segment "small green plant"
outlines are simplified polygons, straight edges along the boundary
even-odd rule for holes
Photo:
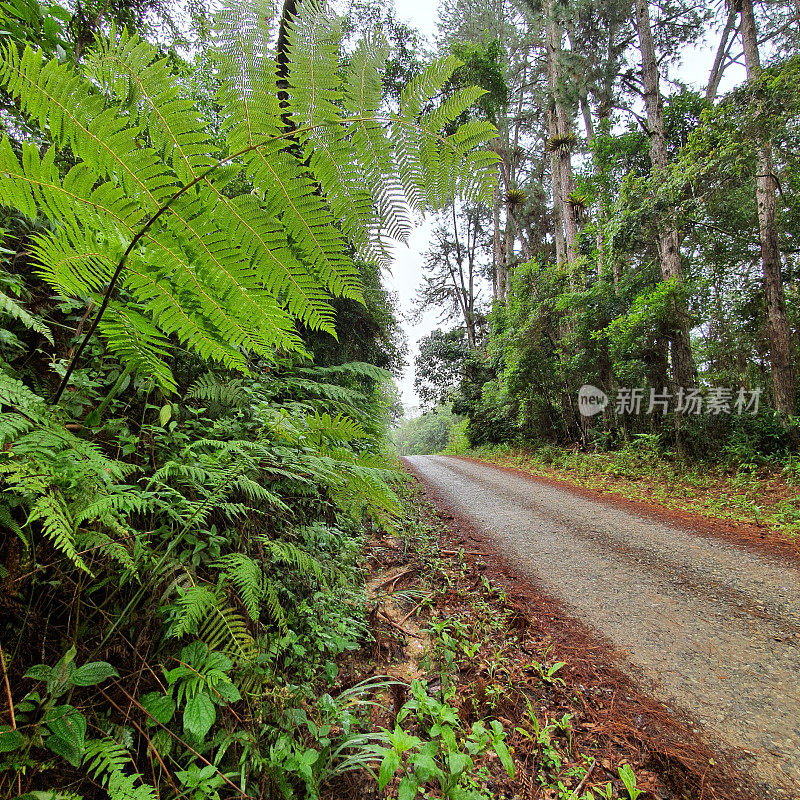
[[[630,799],[631,800],[637,800],[638,797],[644,793],[644,792],[636,787],[637,780],[633,770],[628,763],[618,767],[619,776],[623,783]]]
[[[538,779],[543,786],[549,784],[549,774],[557,775],[561,772],[563,764],[563,757],[553,741],[553,736],[556,731],[571,732],[571,727],[569,723],[570,715],[564,715],[560,721],[542,725],[535,712],[529,698],[525,697],[527,712],[526,718],[527,722],[526,726],[517,727],[516,731],[528,739],[535,747],[538,752],[540,765]]]
[[[535,659],[525,666],[534,672],[544,684],[549,685],[561,684],[562,686],[566,685],[564,679],[560,677],[556,677],[556,673],[566,666],[566,662],[556,662],[550,665]]]
[[[590,790],[592,794],[590,796],[595,796],[601,800],[612,800],[613,796],[613,784],[609,782],[602,787],[596,786]]]
[[[378,777],[379,790],[383,789],[399,774],[398,800],[412,800],[425,785],[437,785],[440,797],[455,800],[476,800],[489,796],[480,788],[482,775],[475,765],[476,758],[493,749],[510,778],[514,776],[514,764],[505,741],[505,734],[500,723],[493,719],[487,727],[483,722],[475,722],[468,732],[463,729],[457,710],[450,705],[429,696],[425,684],[416,679],[411,685],[412,698],[404,705],[398,714],[394,731],[384,730],[382,737],[384,742],[373,750],[381,759]],[[402,725],[412,720],[421,735],[414,735]]]
[[[216,705],[225,706],[241,699],[241,695],[227,674],[233,669],[233,662],[224,653],[213,651],[204,642],[196,641],[184,647],[180,653],[179,666],[166,672],[168,686],[174,691],[177,707],[183,707],[183,730],[201,742],[216,722]],[[157,695],[147,698],[151,707],[155,707],[159,700]],[[162,705],[166,705],[166,701],[161,700]]]

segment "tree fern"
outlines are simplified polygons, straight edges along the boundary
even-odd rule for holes
[[[223,139],[216,145],[208,122],[183,92],[168,63],[151,45],[124,31],[99,40],[85,58],[82,76],[70,64],[46,59],[40,51],[5,46],[0,65],[0,84],[54,145],[42,155],[34,145],[23,145],[19,159],[5,138],[0,145],[0,201],[30,217],[42,212],[59,225],[34,237],[33,254],[45,279],[63,296],[92,298],[98,306],[99,332],[127,366],[153,377],[165,392],[176,387],[166,364],[170,337],[229,368],[246,372],[250,355],[271,359],[276,350],[303,350],[294,322],[335,334],[330,295],[360,299],[358,275],[351,253],[385,263],[383,232],[401,238],[408,232],[407,203],[418,209],[445,204],[455,193],[486,197],[491,191],[493,155],[475,149],[494,135],[491,126],[472,123],[446,137],[442,132],[480,92],[468,89],[440,104],[433,99],[459,62],[451,58],[437,62],[407,89],[399,113],[382,113],[380,77],[387,49],[379,39],[366,39],[355,50],[346,69],[340,69],[340,27],[318,5],[312,4],[289,28],[288,98],[281,100],[274,62],[263,54],[269,32],[265,23],[242,32],[220,24],[215,66],[222,83],[217,99]],[[57,149],[71,149],[77,162],[62,179],[54,162]],[[252,190],[232,197],[225,189],[238,174],[251,183]],[[122,292],[125,302],[111,303],[113,291]]]

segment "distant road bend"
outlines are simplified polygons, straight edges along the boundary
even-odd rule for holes
[[[702,727],[710,742],[735,755],[753,776],[780,796],[800,798],[800,571],[776,558],[756,554],[735,544],[641,516],[499,468],[451,457],[428,456],[405,459],[414,473],[497,547],[510,565],[571,610],[575,617],[606,637],[634,665],[633,678],[649,678],[655,687],[647,689],[662,702],[675,705]]]

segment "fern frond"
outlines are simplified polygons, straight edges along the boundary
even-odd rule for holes
[[[260,603],[264,595],[264,577],[261,568],[254,560],[244,553],[240,552],[234,552],[223,556],[211,565],[223,571],[224,576],[234,584],[245,608],[253,621],[259,618]]]
[[[27,328],[36,332],[45,337],[50,344],[54,344],[52,333],[45,323],[38,317],[31,314],[27,311],[14,299],[0,291],[0,311],[13,319],[15,319]]]
[[[302,577],[315,579],[318,584],[325,585],[327,571],[319,561],[302,549],[290,542],[272,540],[266,537],[260,537],[274,562],[289,565],[297,571]]]
[[[111,800],[156,800],[157,796],[153,787],[146,783],[139,773],[127,774],[122,770],[133,763],[128,751],[121,745],[109,738],[89,740],[86,745],[83,763],[92,778],[104,786]]]
[[[264,585],[264,603],[271,618],[277,625],[282,634],[288,633],[288,622],[285,611],[280,601],[278,590],[274,582],[266,577]]]
[[[19,380],[0,369],[0,406],[7,406],[38,418],[47,406],[45,400],[33,392]]]
[[[31,509],[27,524],[37,520],[41,522],[43,532],[52,542],[55,548],[63,553],[71,562],[76,567],[91,574],[89,569],[77,551],[75,545],[75,539],[76,527],[66,503],[61,495],[53,493],[48,493],[42,495],[36,500]]]
[[[187,634],[196,633],[199,625],[218,604],[218,598],[216,594],[204,586],[191,586],[187,588],[178,588],[179,595],[174,604],[174,617],[166,635],[170,638],[179,638]]]
[[[25,534],[20,526],[13,517],[9,508],[6,504],[0,502],[0,523],[17,535],[27,549],[30,547],[29,539]]]
[[[195,381],[189,388],[186,395],[187,399],[193,399],[211,402],[230,408],[244,406],[250,399],[250,393],[241,380],[234,378],[222,381],[219,375],[208,373]]]
[[[249,631],[245,619],[234,609],[226,605],[216,604],[198,629],[198,638],[206,644],[211,651],[219,651],[240,662],[246,663],[252,661],[257,654],[257,649],[253,638]]]
[[[106,783],[111,772],[120,772],[133,763],[130,754],[124,746],[109,738],[91,739],[86,742],[83,765],[93,779]]]
[[[35,237],[33,255],[46,281],[66,297],[90,297],[108,316],[98,328],[113,352],[137,373],[154,377],[165,392],[176,388],[165,359],[170,335],[205,358],[247,375],[252,354],[270,361],[277,351],[306,353],[295,323],[335,335],[331,295],[363,301],[353,252],[380,263],[386,261],[385,235],[403,238],[409,231],[406,202],[419,210],[444,205],[459,193],[470,199],[490,196],[496,155],[477,149],[495,134],[493,127],[474,122],[445,137],[442,133],[481,92],[469,88],[439,103],[435,96],[460,62],[446,57],[422,72],[403,93],[399,115],[381,113],[381,75],[387,50],[380,38],[367,39],[356,47],[345,70],[340,69],[342,31],[318,4],[310,4],[291,25],[288,92],[278,93],[275,65],[268,55],[270,32],[263,19],[246,9],[223,9],[222,21],[242,20],[246,31],[224,33],[214,59],[221,87],[216,97],[222,127],[215,134],[156,47],[125,31],[114,30],[86,56],[82,72],[27,46],[21,53],[13,42],[2,49],[0,85],[54,145],[42,155],[33,144],[23,145],[18,158],[7,139],[0,144],[0,202],[32,217],[41,213],[59,224]],[[69,147],[77,162],[62,179],[55,158],[55,151]],[[133,301],[116,305],[96,302],[118,289]],[[251,187],[229,192],[234,178]],[[5,303],[19,319],[18,307]]]
[[[177,389],[177,384],[165,360],[169,354],[169,342],[149,320],[128,306],[118,303],[111,303],[98,328],[106,340],[110,351],[119,357],[121,361],[140,374],[152,376],[157,386],[167,394]]]
[[[208,132],[208,124],[198,113],[193,101],[181,96],[180,88],[168,68],[168,59],[155,57],[154,46],[123,29],[118,35],[113,30],[110,39],[101,39],[82,65],[86,73],[112,101],[124,104],[140,127],[147,130],[156,150],[171,166],[181,184],[187,183],[209,168],[218,159],[218,152]]]

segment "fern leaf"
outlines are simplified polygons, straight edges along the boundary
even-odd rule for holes
[[[42,322],[40,318],[34,316],[29,313],[15,300],[4,293],[0,291],[0,311],[18,321],[26,327],[45,337],[50,344],[54,344],[53,336],[47,325]]]
[[[41,495],[32,506],[27,525],[34,521],[41,521],[43,533],[52,541],[55,548],[63,553],[71,562],[76,567],[91,574],[87,566],[77,551],[75,545],[75,531],[76,527],[66,503],[61,495],[53,493]]]
[[[241,600],[251,619],[255,621],[259,618],[260,603],[264,593],[264,578],[262,570],[254,560],[244,553],[238,552],[225,555],[212,565],[223,571],[224,575],[234,584]]]
[[[185,589],[179,588],[179,595],[173,606],[174,616],[167,633],[168,638],[179,638],[185,635],[196,632],[200,623],[218,603],[217,595],[204,586],[191,586]]]

